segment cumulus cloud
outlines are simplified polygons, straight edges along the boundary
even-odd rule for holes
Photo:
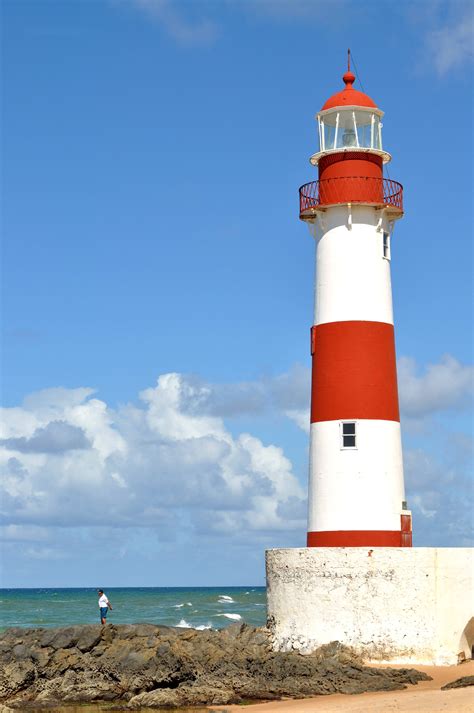
[[[459,3],[460,14],[456,17],[450,19],[446,24],[438,26],[428,31],[425,39],[426,47],[433,65],[440,76],[444,76],[452,70],[463,66],[467,63],[471,63],[474,57],[474,16],[472,4]]]
[[[175,0],[130,0],[134,6],[155,22],[162,26],[166,33],[178,43],[183,46],[209,45],[213,43],[218,34],[218,25],[208,18],[198,17],[191,17],[189,11],[189,5],[185,6]],[[202,14],[202,5],[198,5],[199,14]]]
[[[92,390],[48,390],[27,398],[22,407],[4,410],[5,433],[0,456],[3,470],[2,493],[2,522],[8,526],[24,524],[30,527],[52,525],[64,527],[99,526],[178,528],[181,521],[203,529],[202,513],[212,510],[213,518],[207,518],[207,531],[232,532],[243,530],[267,531],[305,526],[299,519],[282,517],[281,508],[296,501],[304,501],[305,496],[282,449],[274,445],[265,445],[256,437],[246,433],[233,437],[220,416],[215,415],[211,387],[179,374],[163,374],[155,385],[140,393],[141,405],[130,404],[115,410],[93,396]],[[13,425],[7,425],[11,414]]]
[[[283,414],[295,422],[305,431],[309,429],[309,411],[311,372],[309,368],[297,363],[286,373],[272,377],[263,375],[259,380],[229,384],[209,384],[195,376],[186,378],[187,388],[194,390],[194,399],[183,401],[183,407],[189,413],[204,413],[221,418],[230,418],[246,415],[255,415],[271,412]]]
[[[58,453],[69,450],[89,448],[90,444],[83,430],[64,421],[52,421],[42,428],[37,428],[31,437],[24,437],[0,439],[0,445],[4,446],[7,450],[11,450],[26,453],[30,452],[47,453]]]
[[[450,355],[446,355],[436,364],[428,364],[423,373],[419,375],[416,361],[408,357],[401,357],[398,361],[398,374],[401,410],[404,414],[410,417],[420,417],[454,408],[461,408],[470,404],[474,388],[474,368],[468,365],[464,365]]]

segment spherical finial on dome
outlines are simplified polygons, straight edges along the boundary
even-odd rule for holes
[[[354,74],[349,70],[343,75],[343,80],[346,85],[347,88],[351,88],[356,78]]]

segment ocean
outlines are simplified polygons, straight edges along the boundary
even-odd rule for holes
[[[108,623],[119,624],[144,622],[161,625],[200,629],[212,628],[217,629],[236,622],[246,623],[253,626],[263,626],[266,622],[266,587],[232,587],[150,588],[146,587],[109,588],[105,590],[114,610],[108,612]],[[99,622],[98,596],[95,588],[44,588],[40,589],[0,589],[0,629],[11,627],[56,627]]]

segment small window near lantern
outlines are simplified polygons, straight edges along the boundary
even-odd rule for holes
[[[384,230],[383,235],[383,257],[388,260],[390,260],[391,255],[390,254],[390,234]]]
[[[341,449],[357,449],[356,440],[356,422],[352,421],[353,422],[341,422]]]

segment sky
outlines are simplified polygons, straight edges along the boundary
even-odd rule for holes
[[[384,110],[384,148],[393,155],[386,174],[404,185],[405,215],[394,231],[391,262],[407,500],[413,512],[414,546],[473,546],[472,158],[473,6],[462,1],[244,0],[2,0],[2,78],[2,318],[1,518],[3,572],[0,582],[4,587],[263,585],[265,548],[305,546],[310,376],[309,331],[313,316],[314,242],[298,215],[298,187],[318,177],[308,158],[317,148],[315,115],[329,96],[343,87],[347,48],[351,47],[360,87]]]

